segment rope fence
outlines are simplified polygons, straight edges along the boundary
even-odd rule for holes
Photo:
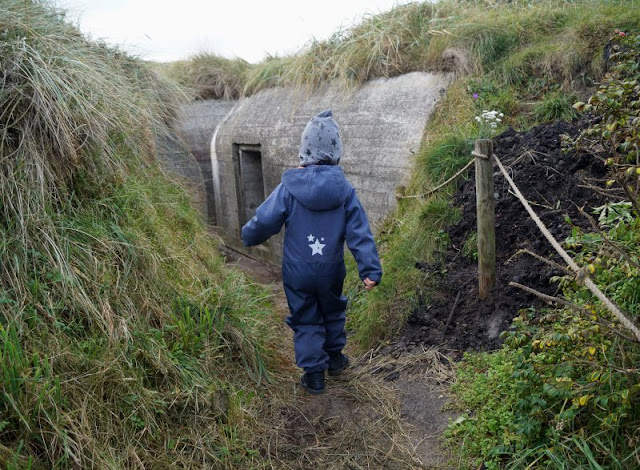
[[[436,187],[426,192],[421,194],[409,195],[404,195],[396,194],[396,198],[401,199],[424,198],[428,197],[429,195],[433,194],[441,189],[456,179],[460,176],[474,163],[473,157],[464,167],[457,172],[451,177]]]
[[[532,208],[530,204],[523,195],[510,176],[502,163],[494,153],[492,156],[514,193],[545,237],[550,243],[556,251],[564,260],[576,276],[578,282],[585,285],[606,307],[618,320],[621,324],[633,333],[637,341],[640,342],[640,329],[601,291],[584,270],[574,261],[553,236]],[[474,162],[478,158],[485,160],[489,160],[489,156],[475,150],[471,154],[473,158],[462,168],[451,177],[436,187],[422,194],[408,195],[402,195],[396,194],[397,199],[425,198],[438,191],[462,175]],[[524,286],[517,285],[517,287],[527,290]],[[554,302],[559,299],[553,298]]]

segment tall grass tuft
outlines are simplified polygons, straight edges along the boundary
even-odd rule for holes
[[[557,120],[571,120],[579,116],[572,106],[577,100],[577,96],[572,93],[563,93],[559,91],[554,91],[545,95],[542,101],[535,106],[533,110],[533,115],[537,122],[549,122]]]
[[[268,329],[263,322],[270,312],[265,293],[249,284],[240,274],[226,271],[216,250],[217,242],[202,226],[185,192],[168,181],[156,164],[154,143],[173,118],[173,102],[181,95],[140,62],[116,50],[85,40],[61,13],[38,1],[4,0],[0,7],[0,466],[24,468],[176,468],[250,466],[255,457],[245,443],[243,427],[258,383],[266,378]]]
[[[190,90],[195,99],[237,99],[242,95],[246,86],[247,76],[251,65],[243,59],[229,59],[209,53],[199,53],[186,60],[171,63],[162,68],[170,78]]]

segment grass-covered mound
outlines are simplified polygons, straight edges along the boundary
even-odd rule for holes
[[[0,402],[0,466],[11,468],[211,468],[234,464],[247,469],[254,457],[242,439],[250,401],[260,380],[265,378],[265,346],[269,333],[262,321],[268,313],[263,293],[247,283],[241,275],[225,270],[215,248],[217,243],[198,220],[186,194],[168,181],[156,164],[154,142],[171,120],[170,100],[175,94],[140,62],[106,46],[86,41],[61,13],[38,1],[6,0],[0,3]]]
[[[336,32],[328,40],[315,40],[306,45],[296,54],[283,57],[271,56],[257,64],[250,64],[240,59],[228,59],[208,53],[199,54],[188,60],[168,65],[169,73],[180,81],[193,87],[195,96],[209,98],[234,97],[253,94],[262,89],[275,86],[314,87],[332,80],[339,80],[349,85],[357,85],[373,78],[394,76],[413,71],[430,71],[453,70],[464,74],[477,73],[497,77],[503,84],[545,87],[552,83],[590,83],[600,74],[601,48],[610,31],[617,27],[624,29],[638,24],[639,15],[631,0],[612,2],[598,0],[490,1],[445,0],[438,2],[417,2],[395,8],[387,13],[364,18],[360,23]]]

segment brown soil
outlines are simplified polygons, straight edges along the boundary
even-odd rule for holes
[[[463,243],[476,231],[475,182],[473,178],[461,182],[453,203],[462,209],[462,219],[448,229],[451,245],[441,265],[418,264],[419,269],[429,272],[447,272],[441,280],[441,287],[428,300],[422,299],[420,305],[412,314],[403,332],[398,348],[417,344],[428,345],[443,345],[454,350],[488,350],[497,348],[501,345],[500,333],[508,328],[520,309],[544,305],[538,297],[507,285],[511,280],[551,295],[556,295],[557,287],[549,282],[552,276],[562,275],[562,272],[526,254],[515,255],[519,249],[526,249],[556,261],[562,262],[514,195],[496,165],[495,186],[497,273],[495,286],[489,298],[479,301],[477,283],[477,262],[462,254]],[[598,159],[585,155],[577,156],[574,152],[563,153],[561,149],[561,134],[575,136],[586,123],[557,122],[520,133],[510,129],[494,139],[495,153],[507,168],[519,189],[532,204],[535,211],[558,241],[563,241],[572,231],[567,215],[574,225],[585,227],[588,223],[579,213],[578,206],[587,209],[603,204],[603,198],[590,189],[583,187],[586,180],[593,181],[605,177],[605,167]],[[451,310],[460,291],[458,302],[451,316]]]

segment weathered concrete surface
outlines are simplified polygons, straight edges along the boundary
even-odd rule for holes
[[[156,142],[156,153],[157,159],[161,167],[168,175],[186,188],[190,195],[194,206],[196,208],[203,220],[207,220],[208,215],[206,187],[204,179],[198,163],[183,141],[176,134],[158,136]]]
[[[177,133],[185,143],[197,162],[201,171],[206,193],[206,221],[213,225],[217,224],[212,171],[211,162],[211,141],[216,128],[221,121],[226,117],[236,102],[227,100],[205,100],[191,103],[183,106],[180,111],[178,118]]]
[[[212,144],[213,184],[216,198],[217,224],[225,230],[230,246],[271,261],[278,261],[281,255],[282,237],[274,237],[268,245],[249,250],[243,248],[240,239],[241,222],[238,215],[238,156],[234,149],[242,145],[260,146],[265,193],[269,194],[280,181],[284,170],[297,166],[301,133],[309,119],[324,109],[333,108],[334,117],[340,128],[344,151],[341,163],[348,178],[354,186],[374,226],[396,207],[394,190],[409,174],[412,163],[412,154],[417,151],[428,119],[451,81],[451,76],[417,72],[390,79],[380,79],[372,81],[355,90],[346,90],[334,85],[310,95],[290,88],[269,89],[239,101],[234,109],[220,125]]]

